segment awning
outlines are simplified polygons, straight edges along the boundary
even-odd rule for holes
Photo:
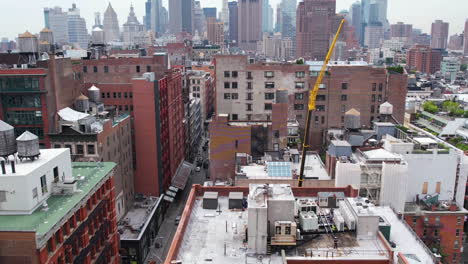
[[[177,170],[175,175],[173,179],[172,180],[171,186],[176,188],[180,190],[184,189],[187,183],[189,177],[194,167],[195,166],[191,163],[185,161],[181,163],[181,164]]]

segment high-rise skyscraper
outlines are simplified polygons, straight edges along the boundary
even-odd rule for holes
[[[245,0],[238,2],[238,35],[239,47],[244,50],[255,51],[257,47],[257,42],[262,39],[262,13],[263,1],[257,0]]]
[[[465,23],[464,34],[464,55],[467,56],[468,56],[468,18]]]
[[[387,8],[388,4],[387,0],[361,0],[361,22],[362,20],[360,31],[360,41],[361,45],[364,45],[365,39],[365,29],[368,25],[372,25],[375,29],[379,24],[383,27],[383,30],[388,29],[389,25],[387,17]]]
[[[217,16],[217,8],[215,7],[209,7],[207,8],[203,8],[203,10],[204,16],[208,19],[209,17],[213,17],[216,18]]]
[[[402,22],[397,22],[397,24],[392,24],[391,27],[391,36],[401,38],[399,37],[411,38],[413,33],[413,26],[410,24],[405,24]]]
[[[177,33],[184,32],[193,33],[193,20],[194,0],[170,0],[169,3],[169,28],[172,33]]]
[[[269,22],[273,20],[273,18],[272,9],[269,3],[269,0],[263,0],[262,13],[262,31],[265,32],[272,32],[273,30],[272,26],[273,22]]]
[[[224,24],[223,22],[219,22],[216,18],[210,17],[207,20],[207,37],[209,41],[213,44],[220,45],[222,45],[224,41]]]
[[[63,44],[68,43],[69,39],[68,34],[68,17],[67,13],[62,11],[61,7],[55,7],[53,8],[44,8],[44,13],[45,27],[53,31],[54,38],[56,43]]]
[[[224,29],[225,33],[228,33],[229,31],[229,26],[230,26],[229,22],[230,18],[229,11],[229,7],[228,0],[223,0],[222,8],[220,16],[220,21],[224,23]]]
[[[145,3],[145,12],[144,21],[145,28],[147,31],[151,30],[151,16],[152,2],[151,0],[147,0]]]
[[[351,20],[351,24],[354,28],[356,37],[357,39],[361,39],[362,21],[362,17],[361,6],[360,2],[355,2],[350,8],[349,15]]]
[[[312,60],[324,60],[329,48],[330,40],[334,33],[334,26],[336,19],[336,0],[305,0],[299,3],[297,10],[296,40],[297,38],[296,56]]]
[[[67,17],[67,23],[68,35],[69,39],[68,42],[83,49],[87,49],[88,45],[89,38],[85,19],[80,16],[80,10],[76,7],[76,3],[71,6],[73,7],[68,10]]]
[[[445,22],[441,20],[437,20],[432,24],[431,33],[431,48],[436,49],[446,49],[447,47],[448,36],[449,28],[449,23]]]
[[[195,31],[199,33],[199,35],[203,35],[204,33],[207,29],[207,20],[201,7],[200,1],[195,1],[194,6],[193,14],[194,16],[193,21],[194,25],[193,23],[194,35],[195,33]]]
[[[105,39],[106,43],[107,43],[120,40],[120,35],[119,24],[117,14],[113,8],[110,2],[104,14],[103,27]]]
[[[150,27],[152,31],[156,33],[161,34],[165,33],[164,18],[164,12],[162,4],[162,0],[151,0],[150,9]]]
[[[238,2],[233,1],[228,3],[229,13],[229,41],[231,46],[237,46],[238,44]]]
[[[135,42],[135,38],[140,35],[143,34],[145,26],[139,23],[139,22],[135,14],[133,5],[131,5],[130,10],[129,17],[128,15],[127,21],[123,26],[123,42],[129,45],[140,44]]]
[[[291,38],[295,41],[296,31],[296,14],[297,0],[282,0],[281,3],[281,7],[280,11],[281,11],[280,19],[281,27],[280,25],[282,36],[282,37],[287,38]]]

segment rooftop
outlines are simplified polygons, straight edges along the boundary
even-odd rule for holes
[[[225,264],[236,263],[257,263],[259,257],[247,253],[248,247],[245,241],[245,228],[248,223],[248,211],[228,210],[228,196],[219,196],[219,210],[210,210],[202,208],[202,197],[198,196],[195,201],[189,216],[188,223],[178,251],[177,259],[185,263],[221,263]],[[389,252],[385,243],[379,238],[358,238],[352,233],[347,232],[332,234],[319,234],[299,245],[294,250],[286,250],[286,260],[320,260],[332,258],[336,260],[364,259],[369,260],[389,260]],[[373,214],[380,216],[386,220],[391,226],[390,240],[396,243],[395,256],[399,253],[421,261],[413,263],[435,263],[429,251],[404,223],[400,221],[394,212],[388,207],[372,207]],[[263,263],[284,264],[281,254],[274,254],[263,256]],[[338,238],[339,248],[334,250],[334,235]]]
[[[51,196],[47,201],[49,210],[45,211],[38,209],[30,215],[0,215],[0,231],[10,231],[35,232],[38,239],[42,237],[53,228],[62,221],[64,221],[66,216],[72,211],[76,211],[89,193],[100,183],[105,179],[117,164],[110,162],[97,163],[91,162],[81,162],[79,163],[73,163],[73,175],[78,181],[78,192],[68,196]],[[33,163],[40,163],[40,159],[44,159],[44,155],[56,153],[56,151],[63,151],[63,149],[51,149],[51,151],[41,151],[41,158]]]
[[[160,199],[156,197],[142,197],[142,199],[135,201],[133,206],[131,210],[127,212],[126,216],[121,220],[120,219],[118,228],[121,240],[139,240],[149,222],[150,222],[152,217],[155,213],[159,203]]]
[[[11,171],[8,164],[6,164],[6,173],[1,176],[11,177],[18,177],[27,175],[48,163],[51,160],[55,158],[64,152],[69,152],[69,149],[64,148],[56,149],[41,149],[39,157],[33,161],[26,159],[22,161],[18,162],[15,161],[15,174]],[[12,156],[8,158],[12,161],[14,160]],[[0,225],[1,227],[1,222]]]

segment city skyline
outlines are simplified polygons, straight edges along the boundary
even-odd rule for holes
[[[430,0],[426,1],[420,0],[409,1],[399,0],[393,0],[389,2],[388,13],[388,17],[391,24],[401,21],[409,24],[413,24],[413,28],[420,28],[425,32],[430,34],[431,24],[437,19],[443,20],[450,23],[449,35],[458,34],[463,32],[465,21],[468,17],[463,11],[468,9],[468,2],[461,0],[452,1],[452,5],[448,6],[443,2],[435,0]],[[13,41],[19,34],[27,30],[33,33],[38,33],[44,26],[43,8],[48,7],[60,6],[65,10],[71,7],[72,2],[67,0],[42,0],[31,2],[27,7],[19,6],[13,2],[8,2],[2,3],[6,6],[0,10],[0,15],[7,21],[5,26],[0,30],[0,37],[6,37]],[[118,0],[101,2],[93,2],[90,0],[75,1],[81,12],[82,17],[86,19],[88,30],[90,31],[93,24],[95,12],[104,12],[109,2],[112,4],[119,18],[119,25],[122,26],[128,13],[130,2]],[[141,21],[145,13],[145,1],[140,0],[133,2],[136,15]],[[222,1],[216,0],[200,0],[202,7],[216,7],[221,10]],[[354,0],[337,0],[337,12],[344,9],[348,10],[352,3],[357,2]],[[428,10],[424,10],[424,16],[417,15],[414,11],[418,9],[422,10],[421,5],[426,7],[430,5],[432,7]],[[282,0],[270,0],[270,4],[276,12],[276,6]],[[168,0],[163,0],[164,6],[168,7]],[[18,21],[18,17],[24,23],[17,23],[12,21]],[[438,10],[444,10],[443,15]]]

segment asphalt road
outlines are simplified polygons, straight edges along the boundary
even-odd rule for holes
[[[201,172],[193,172],[188,180],[186,187],[183,192],[178,194],[174,202],[170,206],[167,210],[165,218],[160,228],[155,244],[161,244],[161,247],[158,248],[153,245],[144,263],[150,263],[155,262],[156,264],[163,263],[165,259],[171,244],[174,236],[177,229],[175,222],[176,217],[182,214],[191,189],[192,184],[202,184],[205,180],[207,173],[206,169],[201,168]],[[207,152],[203,153],[203,158],[205,158]]]

